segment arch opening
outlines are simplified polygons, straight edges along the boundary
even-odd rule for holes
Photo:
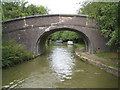
[[[53,28],[55,29],[51,29],[43,33],[39,38],[36,44],[36,51],[37,55],[41,55],[41,54],[45,53],[46,49],[46,44],[45,46],[47,38],[52,34],[59,31],[72,31],[77,33],[82,36],[82,38],[84,42],[85,47],[85,51],[88,52],[93,53],[92,45],[89,38],[82,32],[76,29],[70,28]]]

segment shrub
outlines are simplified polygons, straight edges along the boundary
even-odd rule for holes
[[[30,59],[33,58],[34,54],[30,52],[25,51],[25,50],[24,46],[20,44],[15,44],[17,43],[13,40],[11,40],[3,42],[2,47],[2,67],[8,67],[13,66],[17,64]]]

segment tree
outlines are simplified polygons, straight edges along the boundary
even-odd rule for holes
[[[89,2],[85,2],[87,3],[84,3],[82,8],[80,8],[78,14],[85,14],[89,15],[90,18],[94,18],[97,22],[98,24],[98,28],[105,37],[109,39],[109,42],[108,40],[107,45],[114,45],[118,46],[119,49],[120,47],[119,48],[120,43],[120,38],[118,38],[118,34],[119,36],[120,34],[118,27],[118,15],[119,15],[118,13],[119,9],[118,11],[119,6],[118,6],[120,3],[116,2],[91,2],[93,3]]]
[[[78,33],[71,31],[60,31],[56,32],[52,34],[48,37],[52,38],[50,39],[54,41],[57,40],[69,41],[68,40],[78,41],[78,39],[82,39],[82,35],[81,37]]]
[[[38,6],[31,4],[32,5],[28,5],[28,2],[24,1],[21,1],[17,2],[11,2],[7,3],[9,2],[2,3],[2,18],[3,22],[5,20],[16,18],[17,18],[25,16],[35,15],[42,14],[48,14],[49,10],[43,6]]]

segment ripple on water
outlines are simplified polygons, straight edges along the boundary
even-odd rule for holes
[[[11,82],[10,81],[9,85],[5,85],[1,88],[14,88],[18,86],[24,82],[24,80],[15,80]]]
[[[75,72],[84,72],[84,70],[75,70]]]

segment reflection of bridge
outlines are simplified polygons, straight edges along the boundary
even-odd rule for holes
[[[74,31],[82,35],[84,38],[85,45],[86,51],[88,51],[92,53],[95,51],[99,50],[100,51],[106,51],[110,49],[105,45],[106,41],[106,40],[97,30],[96,25],[94,21],[95,20],[89,19],[88,20],[87,15],[62,15],[56,14],[54,15],[42,15],[30,16],[23,18],[19,18],[3,22],[3,40],[7,40],[12,39],[16,40],[17,43],[22,44],[27,48],[27,50],[34,52],[37,55],[41,54],[45,52],[45,42],[48,36],[53,33],[57,31],[64,30]]]

